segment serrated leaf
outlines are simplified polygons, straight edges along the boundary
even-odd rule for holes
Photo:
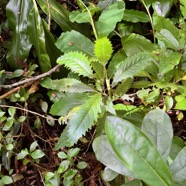
[[[75,93],[90,92],[95,92],[95,90],[91,87],[85,84],[78,80],[70,78],[65,78],[58,80],[52,80],[49,78],[47,78],[41,82],[41,85],[46,88],[54,90],[57,90],[63,92]]]
[[[106,135],[101,135],[94,140],[93,145],[93,149],[95,153],[97,159],[101,162],[106,166],[112,170],[120,174],[135,178],[137,178],[134,173],[131,172],[121,161],[117,156],[114,151],[107,138]]]
[[[101,94],[96,94],[89,99],[88,99],[86,103],[82,105],[75,115],[74,116],[70,121],[64,131],[60,137],[58,142],[55,147],[56,150],[65,146],[67,146],[69,147],[73,145],[77,142],[80,137],[85,134],[87,130],[91,128],[97,120],[98,116],[99,111],[100,113],[101,103],[102,101]]]
[[[57,59],[57,63],[60,64],[64,64],[66,67],[71,69],[71,71],[72,71],[79,74],[80,75],[85,76],[90,78],[94,78],[92,69],[91,68],[90,63],[88,59],[84,54],[76,52],[69,52],[62,56]]]
[[[149,22],[149,18],[147,14],[145,12],[131,9],[130,10],[126,9],[125,8],[123,20],[135,23],[140,22]]]
[[[63,97],[61,98],[53,104],[50,110],[50,113],[53,115],[59,116],[63,116],[67,115],[69,111],[75,107],[76,107],[83,104],[87,101],[88,97],[88,95],[84,93],[75,93],[73,94],[67,94]]]
[[[113,84],[128,78],[136,75],[141,71],[145,69],[145,67],[147,67],[152,59],[149,53],[138,53],[138,54],[131,56],[125,59],[119,66],[116,72],[113,80]]]
[[[164,159],[165,160],[167,160],[171,148],[173,136],[173,132],[172,123],[169,117],[166,113],[166,112],[160,109],[154,109],[147,113],[144,119],[143,120],[142,127],[141,129],[147,136],[155,145],[157,149]],[[165,134],[166,132],[166,136]]]
[[[117,2],[109,6],[108,9],[104,10],[98,20],[95,24],[98,35],[99,38],[108,36],[114,29],[116,25],[116,23],[122,20],[124,13],[124,11],[125,5],[123,1],[119,1],[121,2]]]
[[[112,116],[107,116],[105,124],[105,130],[109,141],[114,151],[122,163],[140,179],[146,183],[151,186],[158,186],[156,185],[167,186],[174,185],[171,174],[167,165],[152,143],[139,129],[129,122],[118,117]]]
[[[172,164],[170,165],[170,169],[172,173],[174,181],[179,183],[180,182],[184,182],[182,181],[186,182],[186,178],[185,174],[186,170],[186,147],[184,147],[179,153],[176,157]]]
[[[93,57],[94,55],[93,48],[94,50],[94,43],[89,39],[80,33],[74,30],[73,30],[69,32],[63,32],[59,38],[57,39],[56,44],[57,48],[61,50],[61,51],[65,53],[73,51],[76,51],[81,52],[87,55],[88,56]]]
[[[127,37],[123,37],[121,41],[122,41],[122,45],[127,56],[129,56],[142,52],[151,52],[155,50],[156,50],[156,46],[149,40],[144,37],[144,36],[132,33],[133,34],[131,34],[126,38]]]
[[[108,61],[111,57],[113,51],[112,49],[112,45],[110,41],[107,37],[103,37],[103,38],[98,39],[95,41],[94,50],[96,56],[101,63],[102,65],[106,65]]]

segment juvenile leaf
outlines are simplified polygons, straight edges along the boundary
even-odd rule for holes
[[[91,78],[95,77],[93,76],[93,72],[91,68],[90,63],[88,59],[84,54],[76,52],[69,52],[62,56],[57,59],[57,63],[60,64],[64,64],[66,67],[71,69],[71,71],[72,71],[79,74],[80,75],[85,76]]]
[[[46,78],[45,80],[41,82],[41,85],[46,88],[54,90],[62,91],[65,92],[74,93],[91,92],[95,92],[95,90],[89,86],[85,84],[78,80],[70,78],[65,78],[58,80],[51,80],[50,78]]]
[[[41,158],[45,155],[44,152],[38,149],[34,151],[30,154],[33,159],[37,159]]]
[[[149,139],[141,132],[139,128],[136,127],[129,122],[120,118],[113,116],[107,116],[105,124],[105,130],[109,141],[114,151],[120,160],[125,166],[142,180],[149,185],[154,186],[160,185],[163,186],[167,186],[174,185],[172,179],[169,169],[158,152],[155,147]]]
[[[130,10],[126,9],[125,8],[123,20],[135,23],[140,22],[149,22],[149,18],[147,14],[145,12],[131,9]]]
[[[81,52],[87,55],[88,56],[93,57],[94,55],[93,48],[94,50],[94,43],[89,39],[80,33],[74,30],[73,30],[69,32],[63,32],[59,38],[57,39],[56,44],[57,48],[59,48],[62,52],[67,53],[67,52],[76,51]]]
[[[123,1],[119,1],[109,6],[108,9],[104,10],[98,20],[95,24],[98,35],[99,38],[103,37],[107,37],[114,29],[116,25],[116,23],[122,20],[124,13],[124,11],[125,5]]]
[[[160,109],[154,109],[147,113],[147,114],[143,120],[142,126],[142,130],[147,136],[155,145],[157,149],[164,159],[165,160],[167,160],[171,148],[173,136],[173,130],[171,121],[169,117],[166,113],[166,112]]]
[[[96,94],[89,99],[88,99],[86,103],[82,105],[75,115],[74,116],[70,121],[64,131],[60,137],[58,142],[55,147],[55,149],[58,149],[63,147],[66,146],[70,147],[74,145],[82,135],[84,135],[87,131],[89,129],[94,125],[94,122],[96,122],[98,118],[98,114],[100,111],[102,101],[101,96],[101,94]]]
[[[50,113],[53,115],[59,116],[63,116],[67,115],[69,111],[75,107],[76,107],[83,104],[87,101],[88,97],[88,95],[84,93],[78,94],[80,93],[76,93],[72,94],[67,94],[63,97],[58,100],[58,101],[53,104],[50,110]]]
[[[32,1],[22,0],[10,0],[6,7],[6,11],[8,20],[9,27],[12,29],[13,33],[13,37],[10,48],[7,54],[7,60],[11,67],[16,68],[19,66],[15,62],[20,60],[24,62],[27,58],[32,45],[31,44],[29,37],[27,31],[28,33],[27,17],[31,8],[33,5]]]
[[[115,74],[113,81],[113,83],[118,83],[118,82],[130,77],[132,77],[136,75],[141,71],[145,69],[145,67],[147,67],[152,59],[149,53],[138,53],[138,54],[131,56],[125,59],[119,66]]]
[[[108,61],[111,57],[112,52],[113,52],[112,48],[112,44],[111,43],[107,37],[103,37],[103,38],[98,39],[95,41],[94,50],[96,56],[101,63],[102,65],[106,65]]]
[[[92,67],[95,72],[95,77],[100,80],[103,80],[104,78],[104,66],[99,62],[95,61],[94,60],[91,64]]]
[[[97,159],[110,169],[120,174],[128,176],[133,178],[137,178],[137,176],[126,167],[117,156],[112,148],[112,147],[109,142],[106,136],[107,135],[101,135],[94,140],[93,145],[93,149],[95,153]]]
[[[156,46],[152,43],[150,43],[152,42],[144,37],[144,36],[132,33],[133,34],[130,34],[127,38],[123,37],[122,40],[122,45],[127,56],[129,56],[142,52],[151,52],[155,50],[156,50]]]
[[[185,174],[186,170],[186,147],[184,147],[179,153],[173,162],[170,166],[170,169],[172,173],[173,177],[173,179],[174,181],[179,183],[180,182],[184,182],[182,181],[186,182],[186,178]]]
[[[50,59],[47,53],[46,48],[45,38],[45,34],[42,21],[38,11],[38,8],[36,3],[35,0],[33,0],[33,5],[28,16],[28,25],[30,40],[32,44],[33,44],[36,50],[37,56],[39,60],[39,64],[41,68],[42,72],[45,72],[51,69],[51,66]]]

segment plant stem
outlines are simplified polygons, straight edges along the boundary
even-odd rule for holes
[[[110,81],[107,75],[107,71],[105,66],[104,69],[104,74],[106,85],[108,92],[108,93],[111,98],[111,92]]]

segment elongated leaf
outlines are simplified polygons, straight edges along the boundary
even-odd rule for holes
[[[76,52],[69,52],[62,56],[57,59],[57,63],[60,64],[64,64],[66,67],[71,69],[71,71],[72,71],[79,74],[79,75],[86,76],[90,78],[93,78],[93,73],[91,68],[90,63],[88,59],[84,54]]]
[[[69,20],[69,16],[70,12],[63,6],[55,0],[47,0],[49,1],[43,0],[37,0],[38,3],[42,10],[43,10],[48,16],[50,12],[51,17],[61,28],[64,31],[76,30],[87,36],[89,36],[89,31],[87,25],[83,25],[83,27],[82,29],[82,25],[76,24],[78,23],[73,23]]]
[[[37,55],[39,62],[40,67],[43,72],[45,72],[51,69],[51,66],[50,59],[46,51],[45,34],[41,18],[38,11],[37,5],[35,1],[36,0],[33,0],[33,6],[29,14],[28,19],[29,20],[28,25],[30,39],[36,50]]]
[[[70,121],[65,129],[65,132],[63,132],[59,139],[58,143],[56,144],[55,149],[58,149],[63,147],[66,146],[70,147],[74,145],[82,135],[84,135],[87,131],[89,129],[94,125],[94,122],[96,122],[98,118],[98,114],[100,111],[102,99],[101,98],[101,94],[96,94],[89,99],[88,99],[86,103],[82,105],[75,115],[74,116]]]
[[[134,173],[129,170],[122,162],[117,156],[112,148],[112,147],[109,142],[105,134],[101,136],[96,138],[93,143],[93,149],[95,153],[97,159],[105,165],[110,169],[120,174],[128,176],[133,178],[137,178],[138,177],[134,175]]]
[[[178,41],[170,31],[166,29],[161,29],[160,32],[156,33],[156,35],[155,35],[157,38],[158,39],[161,41],[163,41],[166,45],[167,48],[172,48],[170,49],[178,50],[179,48],[179,43]]]
[[[104,37],[99,39],[98,39],[95,41],[94,50],[96,56],[101,63],[102,65],[106,65],[108,61],[111,57],[112,51],[113,53],[112,46],[112,45],[108,38]]]
[[[132,34],[129,35],[129,37],[125,38],[123,36],[122,40],[122,44],[126,54],[128,55],[126,56],[130,56],[141,52],[151,52],[155,50],[156,50],[156,46],[150,41],[144,37],[140,35],[132,33]]]
[[[7,54],[7,60],[10,65],[14,68],[18,68],[19,66],[18,62],[21,61],[21,62],[25,62],[27,58],[32,45],[31,44],[29,37],[27,33],[28,32],[27,17],[31,8],[33,5],[32,1],[22,0],[10,0],[8,4],[7,5],[6,10],[8,21],[9,27],[12,29],[13,33],[13,38],[11,44],[11,46]]]
[[[161,16],[165,17],[168,13],[171,8],[172,5],[174,0],[170,0],[166,1],[158,1],[154,3],[153,4],[153,8],[158,15]]]
[[[107,116],[105,124],[105,130],[109,141],[114,151],[122,163],[140,179],[146,183],[151,186],[168,186],[173,185],[171,174],[167,166],[151,141],[136,127],[129,122],[120,118],[113,116]]]
[[[145,12],[131,9],[130,10],[126,9],[125,8],[123,20],[135,23],[140,22],[149,22],[149,18],[147,14]]]
[[[69,93],[67,94],[63,97],[61,98],[53,104],[50,110],[50,113],[53,115],[59,116],[63,116],[67,115],[69,111],[75,107],[76,107],[83,104],[87,101],[88,97],[88,95],[84,93],[81,93],[77,94],[79,93],[69,94]]]
[[[184,147],[179,153],[173,162],[170,166],[170,169],[172,173],[174,181],[179,183],[180,182],[184,182],[182,181],[186,182],[186,177],[185,172],[186,174],[186,147]]]
[[[73,51],[77,51],[82,52],[88,56],[94,56],[94,51],[93,53],[94,47],[94,43],[89,39],[83,35],[76,31],[72,30],[73,31],[62,33],[61,35],[58,39],[56,43],[56,45],[61,51],[65,53]]]
[[[142,130],[155,145],[157,149],[164,159],[167,160],[167,158],[169,155],[170,150],[171,148],[173,136],[173,130],[171,121],[169,117],[166,113],[166,112],[160,109],[153,109],[155,110],[151,110],[145,117],[142,124]]]
[[[145,69],[145,67],[147,67],[152,59],[149,53],[138,53],[138,54],[131,56],[127,58],[121,63],[116,72],[113,81],[113,83],[116,83],[130,77],[132,77],[136,75],[141,71]]]
[[[90,92],[95,92],[95,90],[89,86],[85,84],[78,80],[70,78],[65,78],[58,80],[52,80],[49,78],[47,78],[41,82],[41,85],[46,88],[49,89],[61,91],[66,92],[73,93]]]
[[[121,2],[117,2],[109,6],[108,9],[104,10],[99,18],[99,19],[95,24],[98,35],[99,38],[108,36],[114,29],[116,25],[116,23],[122,20],[124,14],[124,10],[125,6],[123,1],[119,1]]]

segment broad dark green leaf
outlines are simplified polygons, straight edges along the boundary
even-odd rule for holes
[[[130,10],[126,9],[125,8],[123,20],[135,23],[140,22],[149,22],[149,18],[147,14],[145,12],[131,9]]]
[[[170,165],[170,169],[172,173],[173,177],[173,179],[174,181],[179,183],[180,182],[184,182],[182,181],[186,182],[186,173],[185,175],[186,171],[186,147],[184,147],[179,153],[176,157],[172,164]]]
[[[45,38],[45,34],[42,21],[38,11],[38,8],[36,3],[35,0],[33,0],[33,5],[29,13],[28,20],[28,25],[30,40],[34,46],[36,50],[37,55],[39,62],[40,67],[43,73],[51,69],[51,65],[49,55],[47,54],[46,47]]]
[[[67,115],[69,111],[75,107],[76,107],[85,103],[88,98],[88,95],[84,93],[81,93],[77,94],[79,93],[69,94],[69,93],[67,94],[63,97],[61,98],[53,104],[50,110],[50,113],[53,115],[59,116],[63,116]]]
[[[141,129],[147,136],[155,145],[157,149],[164,159],[165,160],[167,160],[171,148],[173,136],[173,131],[172,124],[170,118],[166,112],[158,108],[159,109],[150,110],[152,111],[148,112],[143,120],[142,127]]]
[[[69,122],[64,131],[60,137],[59,140],[56,145],[55,148],[56,149],[62,148],[66,146],[70,147],[77,143],[78,139],[84,135],[94,124],[94,122],[96,122],[98,118],[98,114],[100,113],[101,109],[101,105],[102,101],[101,94],[97,93],[99,94],[96,94],[89,99],[82,105]]]
[[[152,42],[144,37],[144,36],[132,33],[133,34],[130,34],[127,38],[123,37],[121,41],[122,41],[122,45],[124,49],[127,56],[129,56],[133,55],[137,53],[144,52],[151,52],[155,50],[156,50],[156,46],[152,43],[150,43]]]
[[[25,62],[27,58],[32,45],[29,38],[28,33],[29,32],[27,23],[28,21],[27,17],[33,4],[32,1],[24,0],[10,0],[6,8],[6,12],[8,20],[9,27],[12,29],[13,33],[13,37],[10,48],[7,54],[7,60],[10,65],[14,68],[18,68],[19,66],[19,61],[24,62]]]
[[[165,1],[158,1],[154,3],[153,4],[153,8],[158,15],[161,16],[165,17],[168,13],[172,6],[174,0],[167,0]]]
[[[43,0],[37,0],[38,3],[42,10],[48,15],[50,12],[51,17],[61,28],[64,31],[76,30],[80,32],[85,35],[89,36],[89,31],[87,25],[83,25],[83,26],[76,23],[72,23],[69,19],[69,15],[70,13],[65,7],[60,4],[55,0],[47,0],[49,1]]]
[[[128,176],[134,178],[138,178],[125,166],[117,156],[111,146],[105,134],[101,136],[96,138],[93,143],[93,149],[95,153],[97,159],[105,165],[110,169],[120,174]]]
[[[140,179],[146,183],[151,186],[168,186],[173,185],[172,177],[168,167],[156,149],[154,145],[139,129],[129,122],[118,117],[112,116],[107,116],[105,124],[105,130],[109,141],[114,151],[122,163]]]
[[[65,53],[73,51],[77,51],[82,52],[88,56],[92,57],[93,55],[94,57],[94,43],[89,39],[80,33],[74,30],[71,30],[73,31],[62,33],[61,35],[56,42],[56,46],[63,52]]]
[[[118,22],[122,20],[124,13],[124,11],[125,5],[123,1],[119,1],[109,6],[108,9],[104,10],[100,16],[98,20],[95,24],[97,32],[99,38],[103,37],[107,37],[112,31],[114,31],[117,22]]]
[[[128,78],[136,75],[141,71],[145,69],[149,64],[152,59],[150,54],[145,52],[143,53],[139,53],[132,56],[126,58],[119,66],[114,76],[113,83],[113,84]]]

